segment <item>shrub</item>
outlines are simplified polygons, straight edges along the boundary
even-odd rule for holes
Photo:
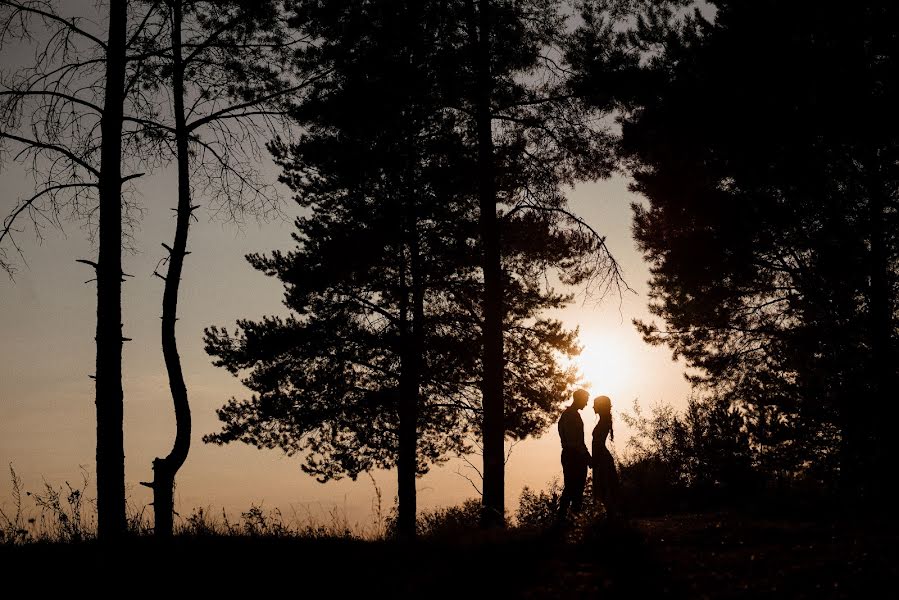
[[[457,538],[470,533],[480,528],[481,500],[472,498],[464,501],[461,505],[446,507],[441,507],[420,511],[416,519],[417,534],[423,538]],[[395,507],[387,518],[385,530],[387,538],[394,538],[397,534],[397,515]]]
[[[622,505],[627,512],[644,514],[703,508],[742,501],[762,488],[762,477],[757,454],[743,416],[739,411],[714,400],[702,401],[691,398],[685,411],[679,414],[670,406],[661,405],[653,407],[649,416],[643,414],[635,400],[633,415],[623,414],[622,419],[636,431],[628,444],[628,452],[620,467]]]
[[[532,529],[543,529],[551,526],[555,520],[561,496],[562,488],[558,479],[554,479],[546,490],[534,491],[525,486],[522,490],[519,500],[519,505],[515,515],[516,525],[521,528]]]

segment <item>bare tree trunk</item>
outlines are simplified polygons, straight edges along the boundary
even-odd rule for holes
[[[97,264],[96,385],[97,439],[97,490],[98,534],[101,540],[114,540],[123,536],[126,530],[124,467],[122,361],[123,342],[121,301],[122,265],[122,209],[121,142],[124,103],[127,6],[125,0],[112,0],[109,10],[109,36],[107,41],[105,95],[100,127],[102,136],[99,187],[99,255]]]
[[[471,26],[476,38],[472,40],[475,51],[475,65],[477,76],[475,106],[478,143],[479,220],[484,278],[483,323],[483,379],[482,383],[483,411],[482,431],[483,439],[483,496],[482,525],[486,527],[504,526],[504,415],[503,382],[504,360],[502,324],[503,318],[503,291],[499,224],[496,213],[496,198],[491,106],[492,86],[492,75],[490,71],[490,38],[489,0],[478,0],[477,27]]]
[[[173,532],[173,492],[175,476],[188,456],[191,432],[191,415],[187,392],[176,342],[176,330],[178,294],[186,251],[190,220],[193,208],[191,204],[188,144],[188,134],[184,105],[184,68],[182,56],[182,0],[175,0],[171,2],[172,14],[173,89],[178,178],[178,200],[176,212],[176,230],[173,244],[169,251],[168,267],[164,286],[162,320],[162,347],[176,419],[176,434],[173,448],[165,458],[157,458],[153,461],[154,479],[152,485],[154,496],[155,532],[157,536],[170,537]]]

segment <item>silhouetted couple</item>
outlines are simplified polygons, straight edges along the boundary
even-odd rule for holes
[[[617,510],[618,478],[613,458],[606,446],[606,439],[611,436],[614,441],[610,399],[606,396],[599,396],[594,399],[594,410],[599,419],[593,431],[592,457],[586,446],[584,436],[584,425],[579,412],[587,406],[589,396],[586,390],[580,389],[574,392],[572,404],[563,411],[558,423],[558,428],[562,446],[561,460],[563,469],[564,486],[557,517],[560,523],[567,518],[569,511],[580,512],[588,469],[593,468],[593,491],[594,501],[602,504],[608,516],[616,516]]]

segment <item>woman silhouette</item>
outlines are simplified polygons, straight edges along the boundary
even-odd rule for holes
[[[595,501],[602,503],[608,516],[612,517],[617,514],[618,484],[618,477],[613,457],[606,446],[606,438],[611,437],[614,441],[614,433],[612,424],[611,403],[610,398],[606,396],[598,396],[594,401],[594,411],[599,416],[599,420],[593,431],[592,449],[593,491]]]

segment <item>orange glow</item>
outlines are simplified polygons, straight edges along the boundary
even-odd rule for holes
[[[582,331],[580,338],[583,349],[580,355],[574,359],[583,380],[583,385],[590,391],[591,399],[599,395],[606,395],[611,398],[615,407],[619,409],[630,403],[635,396],[640,384],[637,378],[648,376],[638,364],[639,348],[634,348],[634,342],[639,344],[639,340],[632,340],[618,332]]]

